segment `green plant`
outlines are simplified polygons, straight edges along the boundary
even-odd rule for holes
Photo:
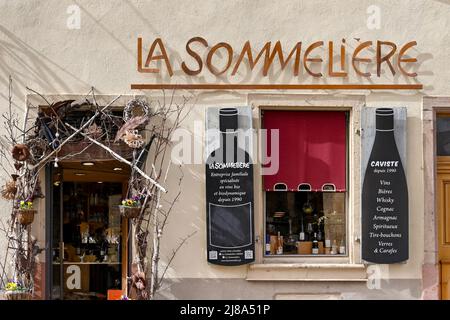
[[[27,291],[27,289],[18,282],[14,281],[11,281],[7,283],[5,287],[5,291]]]
[[[29,210],[33,208],[33,203],[31,201],[27,200],[20,200],[19,203],[19,209]]]
[[[132,207],[139,207],[141,206],[140,199],[138,196],[134,196],[134,197],[127,199],[123,200],[122,203],[123,206]]]

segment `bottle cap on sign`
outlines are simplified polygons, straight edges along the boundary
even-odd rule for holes
[[[232,132],[237,130],[238,128],[238,110],[235,108],[221,108],[219,111],[219,121],[220,131],[223,132]]]
[[[391,108],[377,108],[376,111],[376,130],[379,131],[393,131],[394,127],[394,110]]]

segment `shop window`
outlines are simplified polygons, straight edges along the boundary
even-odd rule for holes
[[[437,146],[437,155],[440,156],[450,156],[450,116],[448,115],[438,115],[437,119],[436,120],[436,130],[437,136],[436,134]]]
[[[273,156],[270,151],[279,149],[279,169],[275,174],[263,176],[265,199],[265,256],[296,255],[318,256],[331,255],[342,256],[347,255],[346,227],[346,208],[347,190],[346,186],[347,168],[347,112],[309,111],[271,111],[263,111],[262,126],[269,131],[266,154]],[[270,141],[270,130],[279,129],[279,141]],[[272,143],[279,143],[278,148],[273,148]]]

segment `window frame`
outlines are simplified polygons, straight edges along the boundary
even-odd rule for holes
[[[346,192],[336,192],[336,193],[345,193],[344,201],[345,215],[345,241],[346,249],[348,248],[349,238],[348,218],[349,198],[349,135],[350,113],[348,110],[321,110],[318,112],[336,111],[345,113],[346,120],[346,148],[345,152],[346,158]],[[335,259],[348,258],[349,254],[349,250],[346,250],[346,254],[330,255],[322,254],[318,255],[308,254],[293,254],[271,255],[267,255],[265,251],[265,245],[262,247],[263,260],[272,261],[276,259],[286,260],[282,258],[300,259],[311,258],[315,260],[322,258],[330,258]],[[263,233],[262,238],[265,244],[265,241],[267,232],[267,214],[266,209],[267,191],[262,188],[263,198]],[[262,123],[263,119],[262,114],[265,110],[272,110],[274,109],[260,108],[259,127],[262,127]],[[315,109],[309,110],[303,108],[296,110],[288,109],[288,111],[298,112],[307,111],[318,111]],[[261,182],[262,186],[264,177],[260,175]],[[286,111],[286,109],[281,108],[277,111]],[[288,192],[286,191],[278,191],[281,192]]]
[[[360,110],[365,104],[365,96],[360,95],[338,96],[340,97],[324,94],[251,94],[248,99],[253,111],[254,127],[258,132],[258,155],[261,160],[261,135],[260,130],[262,125],[261,110],[327,111],[348,111],[347,128],[347,162],[346,221],[346,255],[322,255],[318,256],[296,255],[265,256],[265,231],[266,227],[265,206],[265,193],[263,189],[261,170],[261,163],[255,164],[255,180],[254,184],[255,192],[255,261],[249,268],[247,278],[251,280],[265,280],[266,276],[262,270],[283,270],[283,274],[292,272],[296,270],[300,279],[303,272],[298,271],[303,267],[335,270],[336,266],[341,266],[349,270],[359,270],[363,266],[360,256],[360,232],[361,228],[360,199],[361,182],[360,153]],[[296,275],[288,277],[296,279]],[[274,277],[267,275],[269,279]]]

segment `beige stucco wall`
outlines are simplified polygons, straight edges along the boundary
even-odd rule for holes
[[[7,106],[7,75],[12,75],[14,82],[14,106],[23,111],[28,86],[44,94],[86,94],[93,85],[100,94],[143,93],[129,89],[131,83],[169,82],[167,74],[159,75],[136,72],[136,37],[143,37],[146,49],[156,36],[162,38],[172,60],[175,75],[170,81],[181,83],[226,81],[226,79],[216,79],[206,70],[193,79],[180,75],[180,62],[188,57],[184,49],[187,40],[195,36],[203,36],[212,45],[222,41],[229,42],[238,52],[247,39],[258,51],[265,42],[280,40],[289,52],[297,40],[308,44],[318,40],[339,42],[344,37],[350,48],[355,48],[357,40],[389,40],[401,45],[415,39],[418,45],[409,52],[420,60],[417,81],[425,85],[422,91],[391,91],[379,92],[364,90],[349,92],[315,92],[365,95],[367,107],[388,106],[406,106],[408,110],[407,165],[410,199],[410,258],[408,263],[389,267],[389,277],[401,279],[420,279],[422,274],[424,232],[423,227],[422,127],[421,122],[422,95],[447,95],[450,81],[450,32],[450,1],[344,1],[249,1],[138,1],[84,0],[74,1],[58,0],[40,1],[0,0],[0,105],[3,112]],[[203,165],[186,165],[184,169],[185,175],[183,186],[185,190],[166,232],[167,241],[163,247],[166,255],[181,238],[195,229],[199,230],[176,256],[170,276],[177,278],[245,278],[248,267],[221,267],[208,265],[206,259],[205,238],[204,169]],[[206,107],[213,105],[228,106],[248,104],[250,92],[197,92],[195,107],[184,124],[187,129],[193,130],[194,120],[204,121]],[[245,79],[245,83],[315,83],[302,73],[297,80],[284,73],[272,73],[266,78],[255,72]],[[77,4],[81,11],[80,30],[67,28],[67,6]],[[368,14],[366,10],[371,5],[379,6],[381,20],[380,29],[370,30],[367,25]],[[391,77],[386,67],[381,79],[372,76],[373,83],[404,83],[410,81],[399,76]],[[346,82],[357,83],[363,80],[352,75]],[[161,92],[143,92],[151,98]],[[343,83],[334,79],[325,79],[329,83]],[[169,190],[176,185],[175,179],[169,183]],[[2,210],[1,217],[5,218],[9,212]],[[285,94],[303,94],[299,91]],[[195,138],[201,142],[201,135]]]

